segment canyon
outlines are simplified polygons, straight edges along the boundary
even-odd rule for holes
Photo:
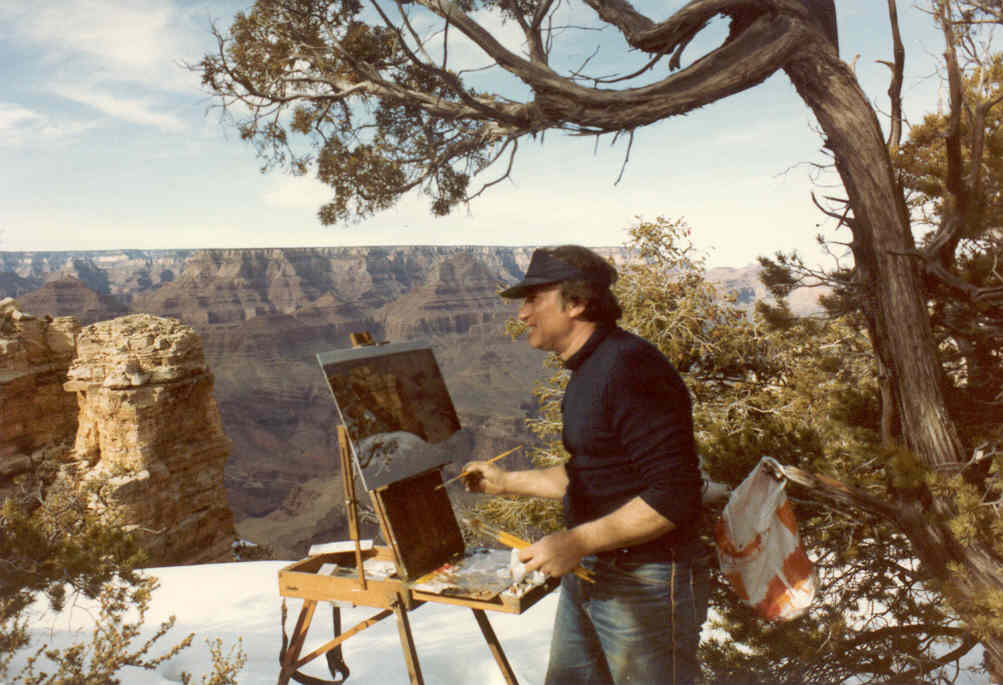
[[[0,297],[14,297],[22,311],[58,322],[71,315],[82,327],[139,313],[183,322],[200,338],[223,430],[231,445],[224,472],[225,494],[239,537],[267,547],[279,558],[300,558],[312,543],[345,538],[346,530],[341,499],[336,438],[337,412],[315,357],[319,353],[350,346],[349,334],[368,330],[376,340],[425,340],[432,346],[462,423],[465,454],[456,454],[452,473],[469,458],[485,458],[533,440],[523,421],[536,407],[531,389],[551,371],[543,367],[544,355],[509,337],[503,329],[517,307],[497,297],[497,290],[521,277],[529,261],[533,247],[459,246],[384,246],[250,249],[0,253]],[[710,275],[747,305],[766,295],[754,268],[717,270]],[[35,379],[51,402],[67,402],[52,379],[46,387],[44,373]],[[599,252],[616,260],[625,256],[621,248],[600,248]],[[509,466],[526,465],[517,454]]]

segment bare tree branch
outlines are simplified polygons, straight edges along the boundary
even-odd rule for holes
[[[633,146],[634,138],[634,131],[632,128],[629,132],[629,138],[626,153],[625,151],[624,160],[622,166],[614,185],[618,185],[622,179],[630,157],[630,152]]]
[[[874,496],[861,490],[847,485],[831,477],[819,474],[815,474],[792,466],[784,465],[779,475],[786,478],[800,486],[807,488],[815,495],[840,507],[848,506],[860,509],[889,522],[897,522],[899,510],[895,503]]]
[[[962,155],[961,114],[963,108],[962,77],[956,51],[957,39],[951,19],[951,0],[937,0],[937,14],[945,41],[944,57],[948,80],[950,108],[945,139],[947,163],[945,186],[949,197],[945,220],[931,245],[930,255],[947,265],[951,261],[966,218],[967,208],[967,196],[964,180]]]
[[[888,141],[889,151],[894,159],[901,142],[902,130],[902,92],[905,56],[905,49],[902,41],[897,12],[896,0],[888,0],[888,8],[893,40],[893,63],[882,62],[892,70],[892,77],[888,92],[891,104],[890,129]]]
[[[554,0],[542,0],[537,6],[527,36],[530,47],[530,54],[532,59],[546,63],[548,58],[549,48],[544,44],[541,34],[541,29],[544,19],[549,16]]]
[[[489,188],[501,182],[506,179],[511,178],[511,174],[514,164],[515,157],[518,149],[518,139],[510,139],[499,149],[497,157],[500,157],[507,147],[512,144],[512,148],[510,152],[508,164],[504,173],[494,180],[484,183],[478,191],[467,197],[468,201],[477,198]]]

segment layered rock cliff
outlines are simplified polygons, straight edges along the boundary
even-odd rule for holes
[[[72,279],[79,281],[98,294],[115,296],[126,305],[135,293],[158,287],[173,280],[181,271],[185,262],[193,253],[189,250],[162,250],[152,251],[126,250],[121,251],[59,252],[0,252],[0,291],[5,296],[17,296],[37,289],[49,281]]]
[[[117,317],[128,313],[128,307],[120,300],[114,296],[97,292],[76,277],[67,277],[48,281],[38,289],[17,296],[18,304],[26,311],[31,312],[40,311],[65,313],[85,324]]]
[[[224,488],[224,467],[229,452],[213,393],[213,378],[208,369],[197,333],[178,321],[146,315],[131,315],[81,328],[73,318],[39,319],[23,313],[12,299],[0,301],[0,490],[9,491],[15,477],[45,460],[61,464],[60,477],[83,491],[89,483],[99,483],[104,496],[92,505],[135,529],[153,566],[230,560],[235,531]]]
[[[497,272],[493,272],[482,262],[469,253],[459,253],[450,256],[435,266],[428,274],[423,282],[385,306],[379,311],[386,337],[391,340],[405,340],[453,333],[464,335],[473,327],[510,314],[512,309],[498,297],[497,292],[503,283]]]
[[[213,391],[213,378],[205,362],[200,340],[192,328],[173,320],[139,313],[87,326],[78,335],[77,354],[67,374],[64,390],[78,393],[79,421],[73,457],[89,466],[84,477],[114,484],[110,498],[123,519],[135,525],[154,564],[195,563],[228,559],[235,536],[233,516],[226,499],[223,474],[230,446],[223,432]]]
[[[0,491],[16,477],[31,468],[33,462],[45,458],[63,459],[70,450],[77,428],[76,400],[73,395],[65,392],[62,386],[75,351],[75,338],[80,325],[73,318],[42,319],[23,313],[13,298],[0,299]]]

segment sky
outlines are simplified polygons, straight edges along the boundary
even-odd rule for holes
[[[0,250],[19,251],[434,244],[535,245],[572,242],[597,246],[622,245],[637,218],[685,218],[712,266],[744,266],[760,255],[797,249],[812,262],[823,263],[814,236],[848,240],[811,203],[810,193],[840,194],[832,175],[815,179],[813,163],[826,162],[813,117],[782,73],[751,90],[691,113],[638,130],[621,180],[617,183],[627,150],[626,139],[568,137],[551,132],[541,141],[522,140],[511,178],[445,219],[430,216],[428,199],[416,193],[402,199],[397,206],[360,223],[326,227],[315,216],[320,205],[331,198],[328,189],[310,176],[294,178],[276,170],[262,175],[254,150],[224,123],[196,74],[184,68],[212,49],[211,21],[226,29],[237,11],[249,9],[249,0],[0,0],[0,76],[6,84],[0,99]],[[888,70],[876,61],[891,59],[886,3],[869,0],[837,0],[841,56],[856,61],[857,75],[878,111],[887,111]],[[907,1],[898,3],[908,60],[904,93],[907,115],[914,120],[937,107],[941,89],[934,65],[942,44],[928,17]],[[597,60],[625,70],[614,39],[604,32]],[[691,48],[693,58],[727,28],[716,23]],[[596,23],[582,3],[568,4],[569,21]],[[568,66],[588,50],[580,39],[576,34],[564,55]],[[511,25],[490,24],[513,49],[520,49]],[[460,45],[451,48],[451,59],[477,65],[477,56]],[[683,2],[649,2],[663,18]]]

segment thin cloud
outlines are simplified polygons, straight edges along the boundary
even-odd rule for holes
[[[16,104],[0,103],[0,131],[5,131],[24,126],[27,123],[40,118],[38,114],[28,109]]]
[[[47,115],[15,103],[0,103],[0,148],[12,148],[30,145],[41,145],[64,141],[80,134],[94,127],[95,123],[91,121],[62,121],[56,120]]]
[[[117,2],[108,0],[92,0],[88,2],[75,1],[47,3],[28,13],[23,13],[19,18],[22,35],[33,42],[48,46],[54,52],[74,53],[92,55],[100,61],[114,63],[124,67],[143,67],[157,61],[165,52],[165,30],[171,21],[172,9],[160,3]]]
[[[197,91],[197,81],[181,67],[182,60],[199,56],[199,43],[208,41],[208,29],[204,31],[203,41],[193,34],[195,23],[190,15],[179,11],[173,4],[146,0],[59,0],[45,3],[26,12],[23,8],[0,6],[0,23],[8,24],[5,38],[27,52],[23,55],[45,65],[58,65],[63,78],[91,81],[96,72],[108,81],[154,83],[158,89],[179,92]]]
[[[163,106],[148,99],[125,98],[92,90],[63,86],[58,86],[53,89],[63,97],[94,108],[112,117],[141,125],[154,127],[169,133],[184,132],[188,126],[181,118],[163,111]]]
[[[6,148],[19,146],[29,139],[32,131],[41,119],[37,113],[15,104],[0,103],[0,147]]]

